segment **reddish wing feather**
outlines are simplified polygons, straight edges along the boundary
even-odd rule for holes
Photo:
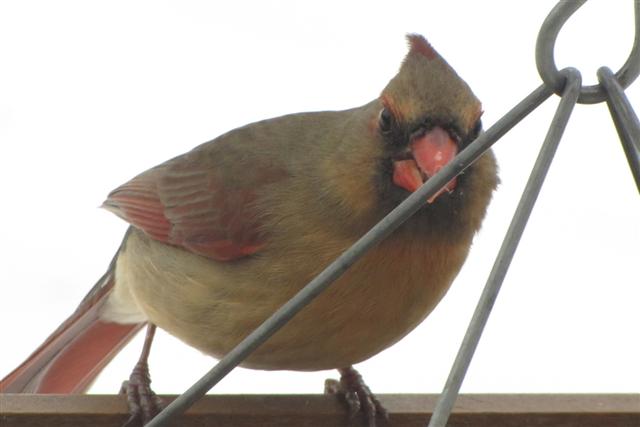
[[[190,152],[145,172],[113,191],[104,203],[104,207],[108,209],[157,240],[182,247],[190,251],[218,261],[228,261],[255,253],[265,244],[259,230],[259,218],[255,211],[254,203],[261,186],[274,182],[281,178],[284,174],[268,170],[243,174],[243,182],[223,178],[221,173],[205,162],[207,156],[202,153]]]

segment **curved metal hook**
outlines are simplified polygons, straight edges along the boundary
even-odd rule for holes
[[[565,78],[557,69],[554,58],[554,48],[557,37],[564,24],[574,12],[582,6],[587,0],[561,0],[551,11],[540,28],[536,44],[536,62],[539,73],[544,82],[554,90],[556,94],[561,94],[565,83]],[[637,77],[640,73],[640,0],[634,0],[635,12],[635,30],[634,43],[626,63],[614,74],[623,88],[628,87]],[[582,86],[578,102],[584,104],[590,104],[602,102],[607,98],[601,84],[589,86]]]

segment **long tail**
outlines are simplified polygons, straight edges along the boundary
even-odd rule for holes
[[[54,331],[27,359],[0,382],[0,393],[58,393],[63,394],[80,393],[86,390],[104,367],[126,344],[145,323],[127,324],[108,323],[99,319],[100,308],[106,300],[114,285],[114,261],[108,271],[96,284],[80,304],[77,310]]]

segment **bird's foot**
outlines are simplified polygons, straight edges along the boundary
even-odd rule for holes
[[[143,426],[162,410],[164,405],[161,398],[157,396],[150,386],[151,382],[147,362],[138,362],[134,368],[128,380],[123,382],[120,393],[126,395],[130,416],[122,427],[136,427]]]
[[[376,418],[381,418],[387,422],[389,418],[388,413],[366,384],[359,373],[352,367],[338,369],[341,375],[340,380],[328,379],[325,382],[325,394],[334,394],[345,401],[349,409],[349,416],[353,419],[358,413],[362,413],[364,417],[368,427],[376,427]]]

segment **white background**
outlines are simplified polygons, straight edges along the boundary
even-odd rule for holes
[[[1,331],[0,376],[18,364],[66,317],[106,268],[127,225],[98,207],[109,191],[142,171],[237,126],[263,118],[299,111],[349,108],[373,100],[397,70],[406,50],[405,33],[422,32],[483,100],[485,125],[490,125],[540,83],[533,58],[537,30],[555,1],[521,1],[324,2],[8,1],[0,4],[0,239]],[[640,277],[640,200],[605,105],[577,106],[465,382],[463,392],[640,392]],[[495,149],[500,165],[502,182],[467,263],[446,298],[420,327],[398,344],[358,367],[376,392],[435,392],[440,391],[557,102],[555,96],[499,142]],[[559,37],[556,56],[560,67],[571,65],[581,70],[587,83],[595,83],[595,69],[604,64],[615,70],[624,62],[632,44],[632,1],[591,0],[570,21]],[[213,365],[214,360],[161,333],[154,345],[150,363],[154,388],[160,393],[181,393]],[[321,393],[323,379],[336,373],[261,372],[236,369],[214,389],[214,393]],[[139,336],[106,370],[91,391],[114,394],[133,367],[142,343]],[[640,84],[626,91],[633,104],[640,109]]]

